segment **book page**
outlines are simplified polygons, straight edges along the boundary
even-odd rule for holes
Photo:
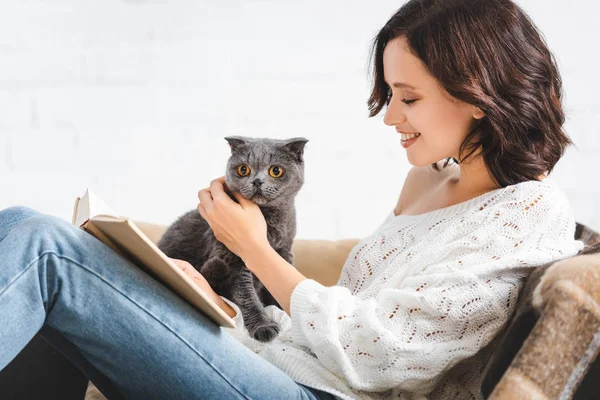
[[[73,224],[80,227],[87,221],[90,219],[100,215],[109,217],[120,218],[117,213],[113,211],[92,191],[88,188],[83,196],[83,197],[77,199],[76,201],[73,219]]]

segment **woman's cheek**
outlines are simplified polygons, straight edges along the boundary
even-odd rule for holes
[[[422,134],[423,136],[427,136],[428,132],[435,131],[435,115],[430,112],[426,106],[424,107],[415,106],[414,109],[410,110],[410,114],[407,113],[411,127],[417,132]]]

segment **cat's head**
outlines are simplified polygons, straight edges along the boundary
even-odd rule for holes
[[[304,149],[307,139],[299,137],[284,140],[280,139],[253,138],[238,136],[225,137],[231,148],[231,155],[227,163],[226,178],[227,187],[232,191],[241,193],[244,197],[253,201],[259,205],[272,205],[289,204],[297,194],[304,182],[304,164],[303,157]]]

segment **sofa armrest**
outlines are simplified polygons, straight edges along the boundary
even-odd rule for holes
[[[496,400],[519,398],[592,398],[585,395],[588,391],[598,392],[597,380],[592,379],[581,385],[581,391],[576,391],[588,371],[594,371],[594,359],[600,351],[600,343],[597,339],[600,329],[600,242],[581,251],[578,255],[536,267],[527,279],[520,293],[514,316],[501,337],[495,353],[490,361],[482,387],[483,397]]]

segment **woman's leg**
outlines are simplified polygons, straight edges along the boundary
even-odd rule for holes
[[[298,384],[276,367],[255,354],[147,274],[125,260],[89,234],[59,218],[41,214],[26,207],[11,207],[0,212],[0,370],[10,362],[44,325],[57,331],[81,353],[85,359],[110,380],[126,398],[164,399],[318,399],[317,392]]]

